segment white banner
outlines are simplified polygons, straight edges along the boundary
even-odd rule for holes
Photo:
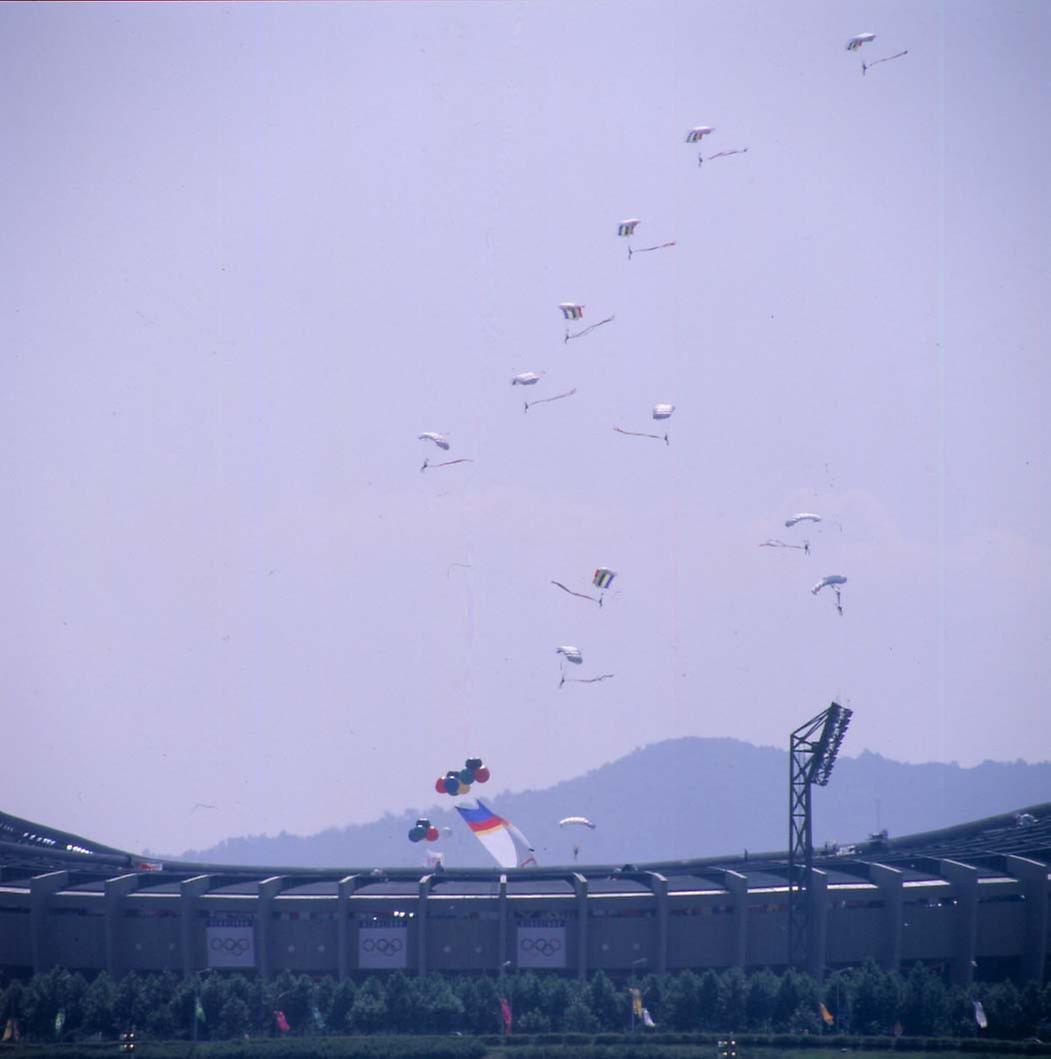
[[[517,966],[524,968],[566,968],[566,929],[564,925],[558,926],[517,926]]]
[[[242,917],[209,918],[206,929],[206,941],[208,968],[250,968],[254,966],[254,930],[250,919]]]
[[[406,927],[384,926],[372,926],[362,923],[359,928],[358,937],[358,964],[360,968],[377,969],[397,969],[406,968],[408,964],[408,931]]]

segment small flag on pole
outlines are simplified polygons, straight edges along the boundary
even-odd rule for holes
[[[982,1004],[978,999],[973,1001],[975,1019],[977,1026],[981,1029],[986,1029],[988,1025],[987,1017]]]
[[[643,1025],[648,1028],[656,1028],[656,1025],[647,1009],[643,1006],[641,1016]]]
[[[501,997],[499,1002],[500,1004],[500,1010],[504,1028],[504,1035],[511,1034],[512,1022],[512,1011],[510,1003],[507,998]]]
[[[822,1001],[819,1005],[821,1018],[826,1025],[832,1025],[835,1020],[832,1014]]]
[[[284,1013],[282,1010],[275,1010],[274,1015],[277,1028],[281,1033],[286,1033],[290,1031],[290,1026]]]
[[[55,1016],[54,1027],[55,1036],[57,1037],[61,1036],[65,1023],[66,1017],[64,1009],[60,1009]]]
[[[642,1018],[643,1009],[641,992],[640,989],[632,987],[629,990],[632,1000],[632,1007],[633,1015],[638,1018]]]
[[[202,1023],[206,1021],[205,1012],[199,997],[195,998],[195,1018]]]

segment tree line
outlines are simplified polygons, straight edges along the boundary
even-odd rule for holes
[[[601,970],[586,980],[524,971],[503,977],[389,974],[342,980],[284,972],[270,980],[236,973],[201,972],[192,976],[131,973],[117,980],[103,972],[92,978],[60,968],[7,984],[0,994],[0,1021],[10,1034],[17,1028],[23,1039],[79,1041],[96,1037],[111,1038],[131,1027],[150,1039],[228,1040],[249,1037],[351,1034],[492,1034],[502,1032],[501,997],[509,1001],[513,1033],[619,1033],[632,1025],[631,985],[639,989],[648,1014],[661,1030],[680,1032],[893,1035],[1020,1040],[1032,1037],[1051,1038],[1051,986],[1005,982],[949,986],[940,974],[918,962],[904,974],[886,972],[871,962],[831,973],[822,982],[792,969],[779,975],[765,969],[747,975],[738,969],[645,976],[617,984]],[[988,1027],[978,1026],[976,1000]]]

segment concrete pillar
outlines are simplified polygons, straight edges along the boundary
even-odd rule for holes
[[[420,878],[417,905],[416,921],[417,939],[417,974],[421,976],[425,975],[427,971],[427,898],[434,881],[433,873]]]
[[[337,937],[338,975],[341,980],[348,978],[353,971],[358,969],[356,938],[356,930],[352,939],[350,900],[356,890],[363,884],[361,876],[351,875],[339,880],[336,923]]]
[[[668,930],[669,916],[668,882],[666,877],[653,871],[649,876],[649,882],[655,898],[656,907],[655,972],[662,975],[667,972]]]
[[[727,870],[722,873],[722,882],[732,900],[732,919],[734,935],[731,957],[731,966],[744,969],[746,962],[748,918],[748,897],[747,876],[732,870]]]
[[[256,920],[255,942],[256,948],[256,967],[261,978],[270,978],[272,970],[271,950],[273,902],[276,897],[287,885],[286,877],[274,876],[260,881],[257,885]]]
[[[1005,859],[1005,870],[1020,882],[1026,905],[1024,945],[1022,959],[1022,977],[1027,980],[1033,980],[1042,985],[1046,963],[1049,907],[1048,902],[1048,865],[1031,859],[1009,854]]]
[[[884,917],[879,964],[887,972],[897,972],[901,968],[904,915],[904,896],[903,885],[904,875],[902,871],[879,863],[872,863],[868,865],[869,878],[879,889],[881,898],[884,903]]]
[[[506,874],[501,873],[499,879],[498,914],[498,974],[502,977],[506,972],[508,960],[508,884]]]
[[[41,973],[47,970],[52,962],[48,957],[46,939],[48,901],[51,895],[65,888],[69,883],[70,876],[68,871],[59,871],[32,877],[30,883],[30,912],[31,950],[34,973]]]
[[[180,943],[183,972],[187,976],[195,973],[199,969],[195,966],[194,951],[194,944],[197,904],[198,897],[209,890],[211,883],[211,875],[201,875],[184,880],[179,884],[180,926]]]
[[[822,870],[811,868],[810,875],[807,883],[808,921],[807,970],[812,977],[819,981],[823,979],[827,960],[828,907],[828,874]]]
[[[944,859],[939,861],[939,874],[953,884],[953,892],[956,902],[953,931],[953,948],[950,977],[953,984],[967,986],[973,981],[976,954],[978,873],[975,867],[952,860]]]
[[[588,969],[588,884],[586,878],[579,873],[573,873],[571,880],[574,888],[578,927],[577,940],[577,976],[582,979],[586,978]]]
[[[104,884],[104,923],[105,945],[105,964],[107,972],[113,977],[120,977],[125,971],[118,958],[120,931],[127,894],[138,889],[139,877],[136,873],[126,875],[106,880]]]

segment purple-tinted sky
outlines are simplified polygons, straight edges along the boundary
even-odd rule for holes
[[[4,386],[0,392],[3,498],[4,809],[123,845],[177,850],[243,832],[309,831],[431,801],[434,776],[476,752],[491,763],[494,789],[545,786],[666,736],[725,735],[782,747],[790,730],[837,696],[857,710],[847,745],[910,761],[1051,757],[1049,370],[1050,7],[1045,3],[691,3],[2,5]],[[825,514],[811,554],[756,547],[800,508]],[[567,299],[616,321],[567,346],[556,304]],[[464,464],[420,475],[423,430],[448,431]],[[605,609],[562,594],[551,577],[584,591],[599,563],[621,572]],[[614,671],[614,681],[557,688],[559,643],[582,647],[582,676]],[[612,425],[648,431],[655,401],[675,402],[670,445],[613,434]],[[641,217],[636,246],[676,239],[676,248],[627,260],[617,221]],[[750,152],[698,166],[686,129],[713,124],[706,153],[747,146]],[[809,586],[831,572],[847,574],[844,618]],[[845,39],[873,30],[864,58],[910,52],[863,75]],[[577,396],[522,413],[522,401],[577,387]],[[524,369],[549,372],[531,392],[508,385]]]

